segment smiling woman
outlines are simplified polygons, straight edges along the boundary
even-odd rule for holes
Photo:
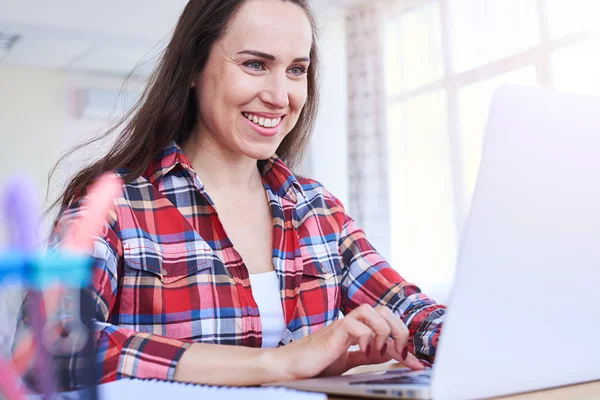
[[[85,211],[85,189],[102,173],[113,170],[126,182],[94,249],[94,277],[91,289],[98,329],[97,355],[101,383],[127,377],[152,378],[224,385],[250,385],[341,373],[357,365],[385,362],[393,358],[416,370],[424,368],[419,359],[433,361],[445,309],[400,276],[376,251],[337,199],[316,181],[295,176],[290,169],[300,158],[314,125],[318,97],[317,86],[318,57],[315,24],[307,0],[191,0],[183,11],[171,41],[137,108],[128,116],[117,143],[103,159],[78,173],[59,200],[62,207],[50,245],[59,248],[76,217]],[[58,357],[55,364],[66,388],[79,387],[77,360]],[[360,351],[349,351],[350,346],[359,344]],[[25,312],[20,330],[28,319]]]

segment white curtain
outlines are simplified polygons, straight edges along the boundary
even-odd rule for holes
[[[349,206],[358,226],[362,228],[372,243],[383,256],[390,258],[390,231],[388,189],[387,135],[386,124],[386,103],[383,64],[383,36],[380,9],[376,4],[368,4],[352,10],[346,16],[348,87],[348,138],[350,195]]]

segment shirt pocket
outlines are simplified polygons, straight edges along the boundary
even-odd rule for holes
[[[325,242],[320,244],[312,243],[301,248],[303,266],[302,279],[299,294],[299,301],[302,305],[297,308],[301,320],[312,321],[303,327],[303,334],[308,335],[328,325],[338,318],[341,301],[341,258],[339,254],[337,243],[333,242],[329,243]]]
[[[303,275],[310,277],[327,280],[339,276],[341,273],[341,258],[338,247],[336,242],[325,242],[321,243],[313,243],[305,245],[301,245],[301,249],[303,268]]]
[[[213,251],[206,242],[199,240],[181,243],[158,243],[153,240],[145,238],[123,240],[124,261],[126,268],[132,269],[134,274],[151,275],[161,280],[163,284],[171,284],[191,275],[195,275],[202,271],[213,269]]]

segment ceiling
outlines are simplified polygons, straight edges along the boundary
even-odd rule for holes
[[[76,0],[56,0],[50,1],[28,0],[0,0],[0,34],[20,36],[9,49],[2,49],[2,44],[8,41],[0,41],[0,65],[11,66],[24,66],[62,69],[72,71],[89,71],[120,75],[129,73],[141,59],[149,61],[139,71],[144,74],[152,68],[152,58],[164,46],[177,19],[187,0],[106,0],[96,2]],[[310,0],[319,19],[341,13],[346,9],[366,0]]]

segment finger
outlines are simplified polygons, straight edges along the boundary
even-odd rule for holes
[[[408,341],[400,342],[399,339],[394,340],[390,338],[388,344],[387,348],[387,352],[391,357],[399,362],[403,363],[407,356],[408,348]],[[396,349],[400,343],[402,349],[399,353]]]
[[[425,369],[425,367],[414,355],[409,352],[406,353],[406,357],[404,360],[400,361],[407,367],[414,370],[421,370]]]
[[[375,335],[374,345],[375,347],[375,351],[381,352],[385,344],[391,333],[391,328],[387,320],[382,317],[381,314],[372,307],[366,304],[359,306],[356,310],[349,314],[352,315],[371,328]]]
[[[368,345],[367,346],[367,350],[364,355],[368,358],[376,357],[379,353],[376,346],[375,341],[376,336],[372,333],[369,339]]]
[[[361,350],[366,354],[370,352],[370,348],[369,344],[373,333],[370,327],[358,320],[354,318],[348,316],[343,319],[341,325],[345,331],[350,337],[350,344],[358,344]]]
[[[385,356],[393,359],[397,361],[402,363],[404,358],[405,358],[403,352],[397,352],[395,349],[395,342],[392,338],[388,338],[386,342],[386,347],[385,345],[386,350],[385,354],[382,354],[382,356]]]
[[[396,350],[396,354],[401,354],[409,338],[409,333],[408,329],[401,319],[397,316],[386,306],[380,306],[375,309],[381,317],[386,321],[390,329],[390,335],[394,342],[394,349]]]
[[[364,365],[371,365],[384,363],[389,361],[393,358],[387,353],[383,355],[372,353],[370,357],[367,357],[366,354],[361,351],[350,351],[349,354],[349,367],[352,368]]]

